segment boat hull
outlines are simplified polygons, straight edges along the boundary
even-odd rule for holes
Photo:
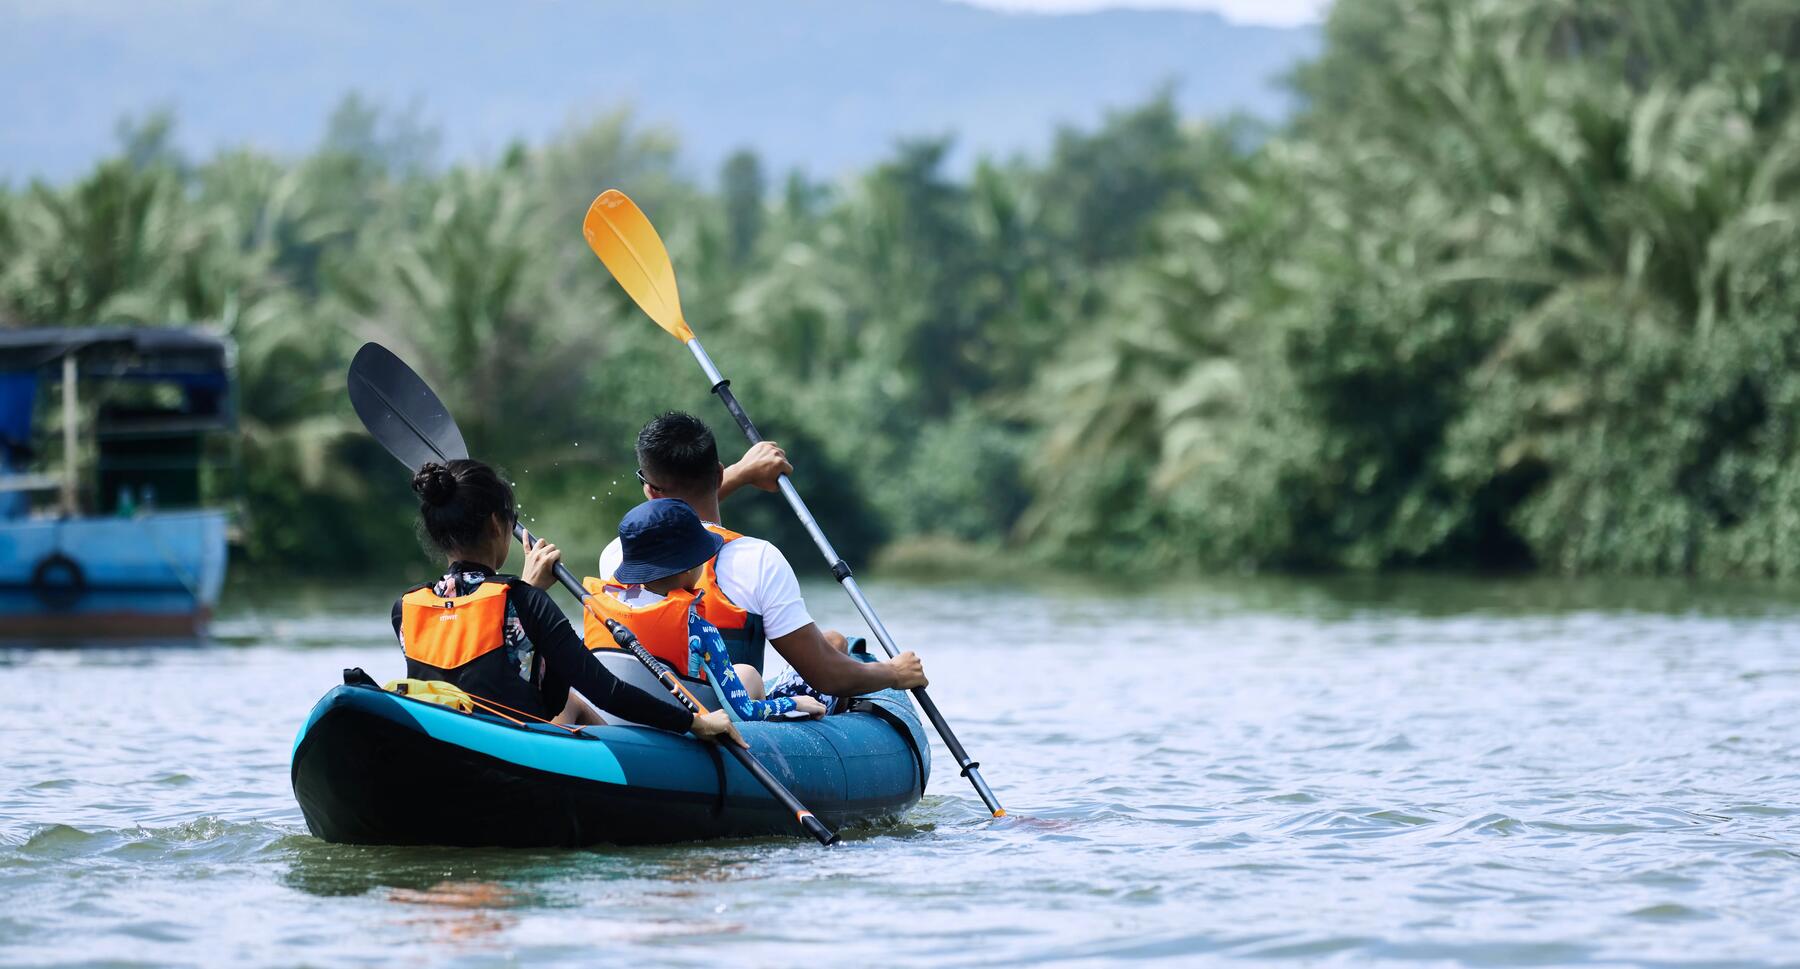
[[[663,843],[718,838],[798,834],[794,820],[741,766],[708,743],[644,727],[620,725],[584,728],[580,735],[544,725],[521,726],[483,715],[471,715],[367,687],[336,687],[318,703],[295,743],[291,774],[296,798],[312,834],[334,843],[533,847]],[[892,691],[858,699],[855,711],[817,721],[741,724],[757,758],[827,824],[833,828],[898,815],[918,802],[929,774],[929,747],[908,698]]]
[[[190,639],[204,636],[225,576],[227,513],[215,509],[148,513],[128,518],[99,517],[0,521],[0,640]]]

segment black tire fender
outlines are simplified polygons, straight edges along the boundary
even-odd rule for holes
[[[66,609],[71,607],[84,595],[87,584],[85,572],[79,562],[61,551],[55,551],[41,558],[36,564],[32,572],[30,583],[34,592],[45,605],[53,609]]]

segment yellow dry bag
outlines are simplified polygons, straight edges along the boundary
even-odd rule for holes
[[[464,713],[474,713],[476,708],[470,695],[447,681],[411,679],[390,680],[382,686],[384,690],[425,702],[447,706]]]

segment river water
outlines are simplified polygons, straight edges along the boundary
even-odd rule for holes
[[[1328,581],[1248,580],[1155,589],[872,584],[868,590],[899,639],[925,656],[933,693],[1014,817],[989,821],[940,746],[926,799],[899,823],[855,832],[830,851],[798,838],[575,852],[340,847],[308,836],[288,785],[289,747],[306,711],[349,665],[398,676],[384,597],[288,587],[234,590],[209,648],[0,651],[0,965],[924,965],[1181,963],[1463,965],[1796,965],[1800,956],[1800,595],[1782,589],[1419,577]],[[853,629],[848,605],[828,586],[808,590],[820,620]]]

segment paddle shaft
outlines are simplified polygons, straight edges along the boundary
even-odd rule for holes
[[[778,477],[779,490],[828,563],[832,574],[843,588],[889,658],[897,656],[900,652],[891,635],[859,587],[848,564],[838,554],[787,475]],[[978,762],[971,759],[923,687],[910,690],[946,746],[993,816],[1004,817],[1005,811],[981,775]],[[686,345],[710,381],[712,392],[718,396],[751,444],[761,443],[763,437],[730,389],[729,382],[716,367],[697,338],[690,338]]]
[[[566,567],[558,563],[554,570],[555,578],[582,603],[583,608],[606,625],[617,643],[646,667],[683,707],[697,717],[709,711],[686,690],[672,672],[644,648],[628,630],[614,622],[606,620],[590,603],[592,595]],[[823,845],[830,846],[839,839],[748,751],[726,740],[719,740],[718,746],[730,753],[786,810],[793,814],[800,825]],[[528,550],[536,539],[521,525],[515,522],[514,534]]]

